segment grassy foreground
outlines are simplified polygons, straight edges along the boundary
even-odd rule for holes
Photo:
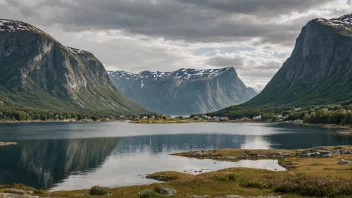
[[[344,198],[351,197],[352,193],[352,164],[337,164],[342,159],[352,161],[352,154],[335,154],[340,150],[347,150],[352,151],[352,147],[348,146],[344,147],[331,147],[319,148],[308,150],[254,150],[226,149],[211,151],[179,153],[174,155],[195,158],[234,161],[245,159],[278,159],[279,163],[288,170],[286,171],[273,171],[257,169],[239,168],[233,168],[196,175],[174,172],[161,172],[150,175],[147,177],[166,182],[161,184],[156,184],[105,189],[105,191],[112,194],[103,195],[98,197],[139,197],[138,193],[144,190],[151,190],[152,192],[144,197],[166,197],[156,192],[161,188],[170,188],[174,189],[178,192],[170,197],[191,197],[195,195],[201,196],[208,195],[211,197],[231,195],[252,196],[278,196],[291,198],[296,197],[340,197]],[[50,193],[45,191],[34,191],[36,196],[55,197],[76,197],[89,195],[89,190],[78,190],[74,191],[62,191]],[[296,155],[296,153],[312,152],[322,152],[326,149],[329,149],[333,155],[325,158],[301,157]],[[0,186],[0,192],[14,188],[26,188],[22,186]]]

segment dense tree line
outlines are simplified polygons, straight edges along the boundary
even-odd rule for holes
[[[85,113],[71,112],[58,112],[41,110],[37,111],[33,110],[19,110],[13,109],[1,110],[0,108],[0,121],[19,121],[40,120],[44,121],[51,120],[66,120],[70,119],[79,120],[83,120],[87,119],[95,121],[98,120],[103,120],[120,119],[120,117],[118,116],[97,115],[93,115]]]
[[[352,111],[344,109],[332,110],[326,108],[305,115],[303,119],[305,123],[325,124],[339,124],[343,125],[348,124],[352,124]]]

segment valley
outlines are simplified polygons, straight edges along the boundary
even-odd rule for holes
[[[15,19],[0,19],[0,198],[96,197],[183,198],[284,198],[313,197],[350,198],[352,193],[352,14],[341,13],[352,10],[351,2],[337,3],[308,1],[304,3],[293,1],[283,3],[279,1],[242,1],[185,1],[181,0],[159,1],[85,1],[24,1],[0,1],[0,12]],[[67,47],[64,43],[82,48]],[[299,34],[293,46],[292,39]]]

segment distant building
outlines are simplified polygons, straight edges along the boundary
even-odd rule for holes
[[[147,116],[143,116],[143,117],[141,118],[145,120],[149,118]]]
[[[240,120],[245,121],[249,121],[249,119],[250,118],[244,117]]]
[[[303,109],[299,107],[300,108],[294,108],[295,111],[299,111]]]
[[[301,120],[297,119],[299,120],[294,120],[293,123],[299,124],[303,124],[303,120]]]
[[[220,120],[223,121],[229,121],[229,117],[221,117]]]
[[[259,115],[252,118],[254,120],[261,120],[263,118],[261,117],[263,116]]]

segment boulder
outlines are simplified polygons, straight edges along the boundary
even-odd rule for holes
[[[158,192],[163,195],[172,195],[178,192],[174,189],[170,188],[161,188],[157,190],[159,191]]]
[[[139,196],[140,198],[149,197],[152,195],[156,194],[154,191],[150,190],[141,190],[143,191],[139,192]]]
[[[350,161],[342,159],[340,159],[338,163],[339,164],[341,165],[350,164]]]

